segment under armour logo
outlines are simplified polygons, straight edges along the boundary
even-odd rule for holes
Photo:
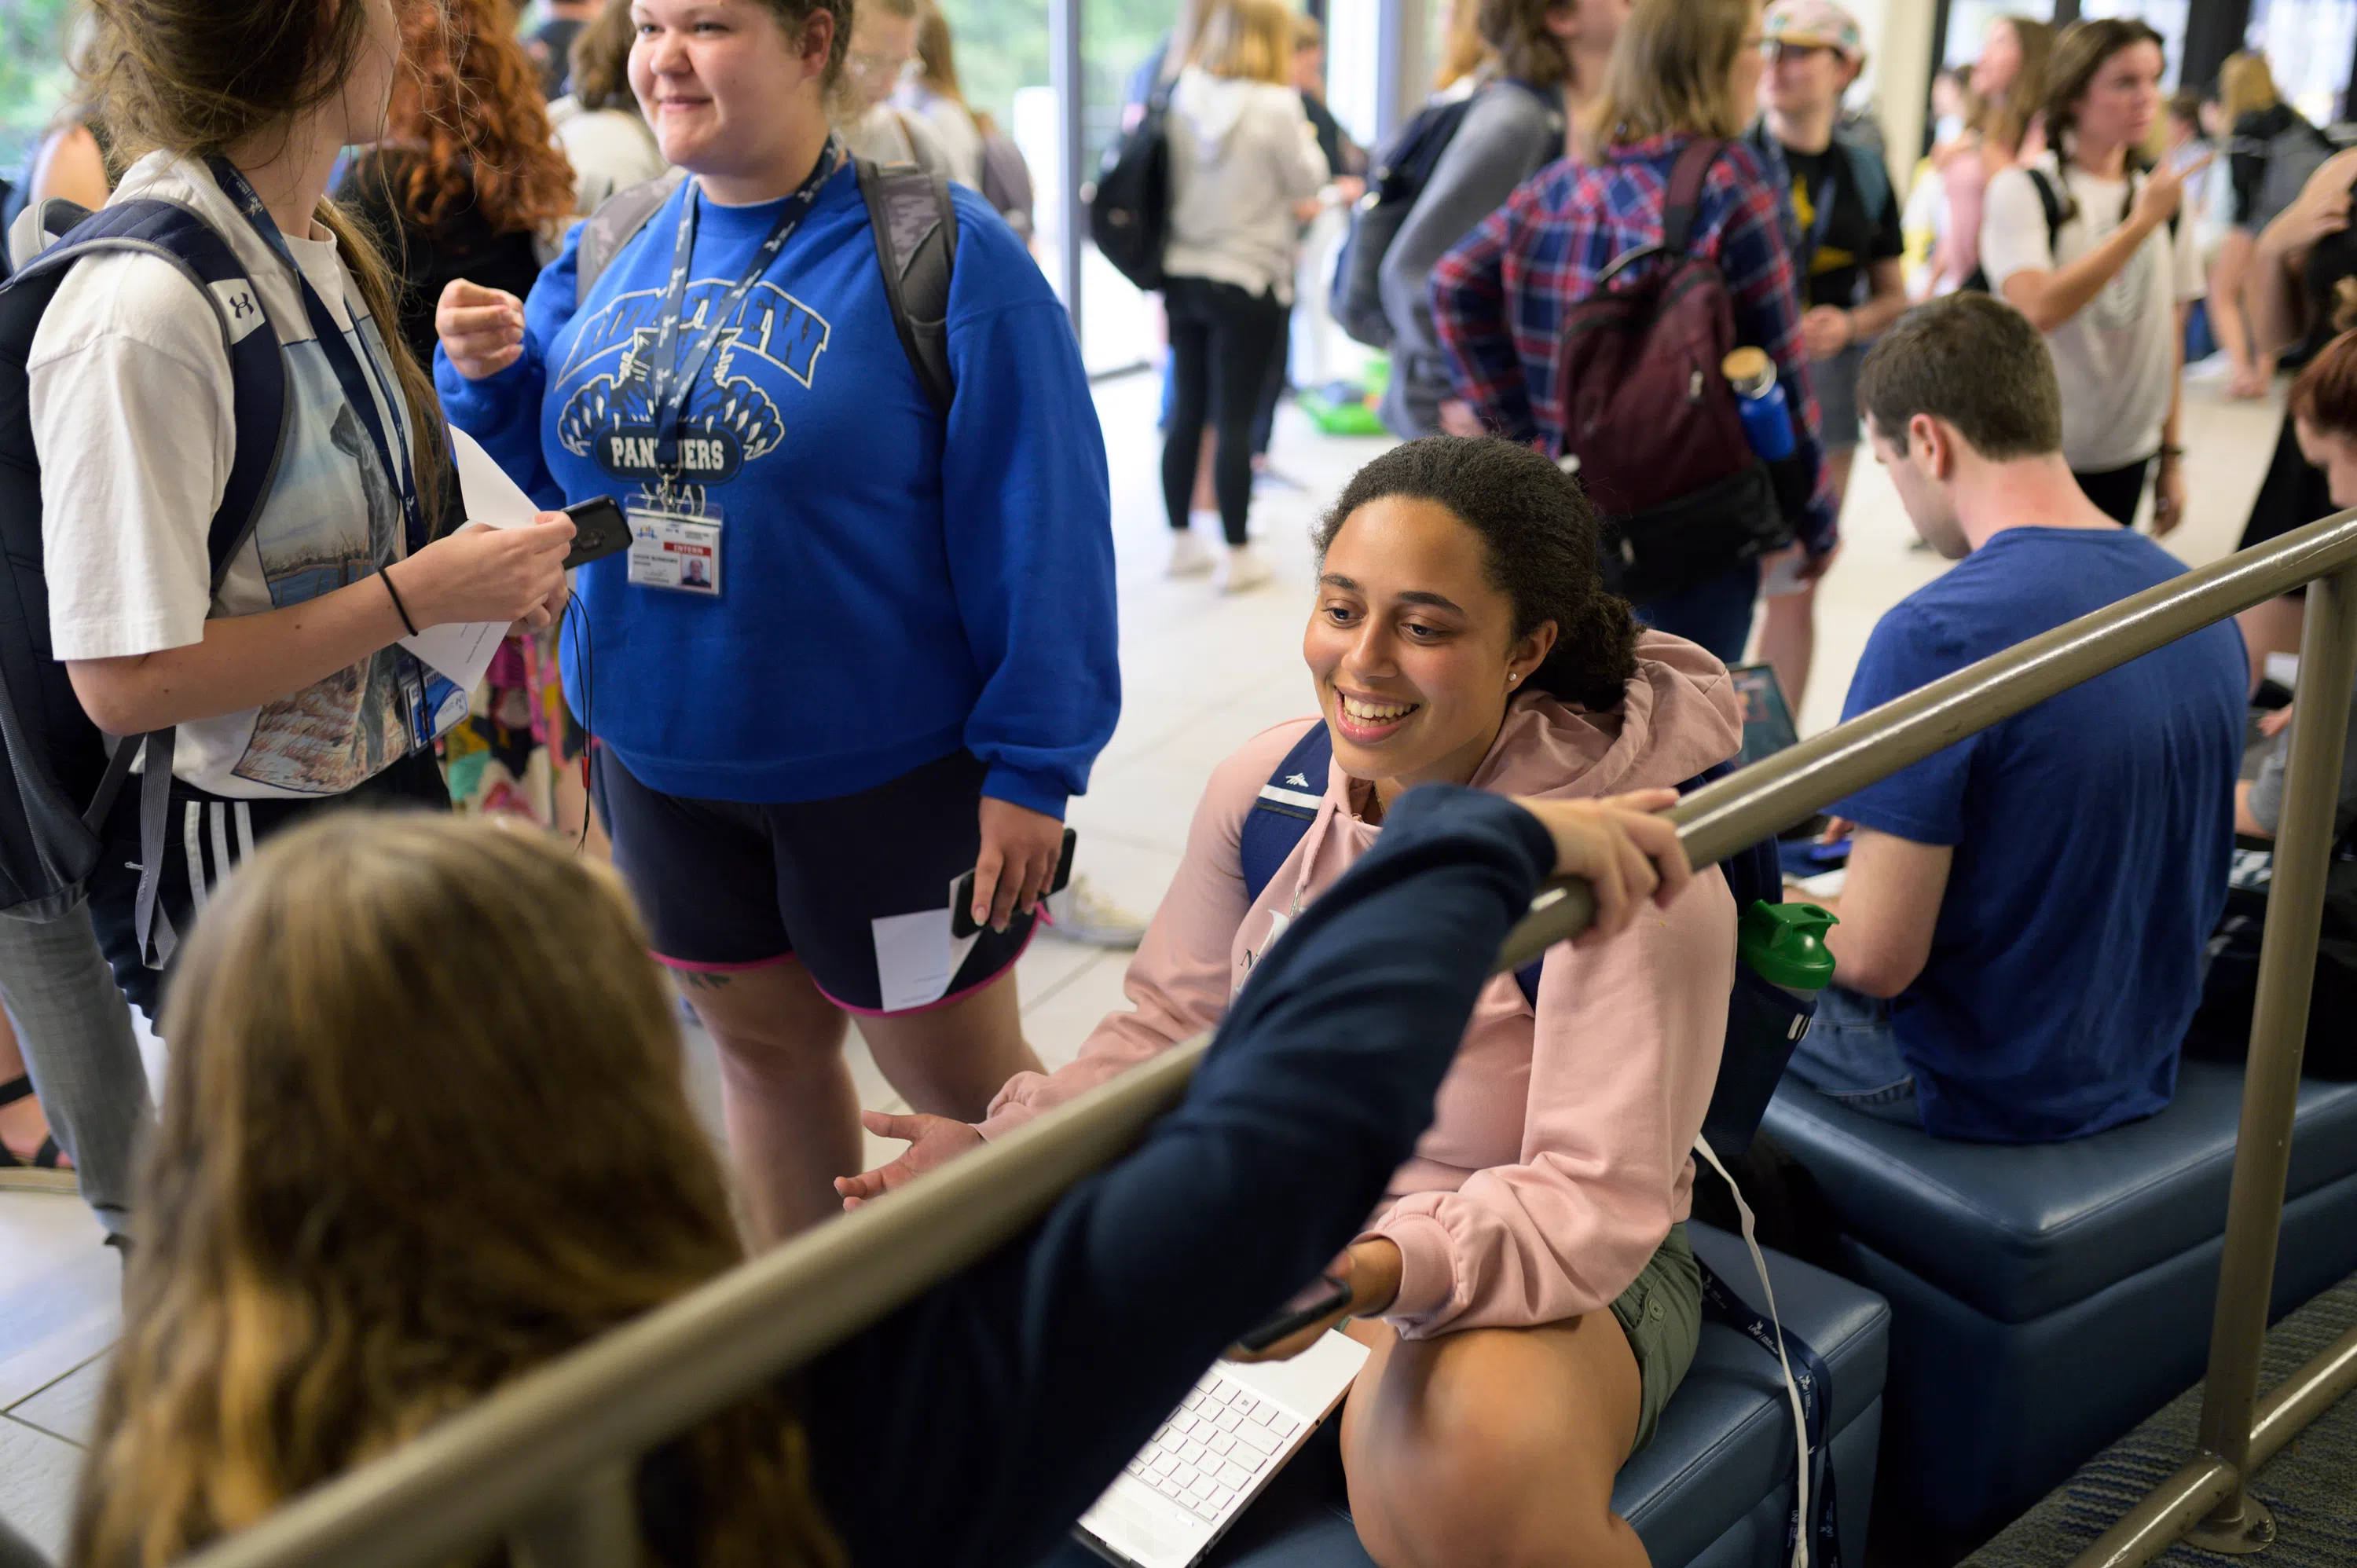
[[[1288,786],[1308,788],[1309,781],[1304,774],[1296,773],[1287,777],[1286,781]]]
[[[233,321],[250,315],[259,313],[251,293],[241,292],[231,295],[228,301]]]

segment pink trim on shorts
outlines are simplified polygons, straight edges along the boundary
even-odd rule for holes
[[[792,960],[795,955],[791,950],[772,958],[745,962],[720,963],[691,961],[671,957],[650,948],[650,956],[660,964],[667,968],[686,972],[707,974],[731,974],[762,970],[778,966]]]
[[[818,987],[829,1002],[845,1013],[863,1017],[907,1017],[919,1015],[949,1006],[987,988],[1006,976],[1023,955],[1038,933],[1039,922],[1036,921],[1015,954],[1003,965],[987,977],[962,990],[947,994],[934,1002],[920,1006],[895,1011],[861,1007],[846,1003]]]

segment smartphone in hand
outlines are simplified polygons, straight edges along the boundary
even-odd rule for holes
[[[977,873],[971,868],[952,882],[949,896],[952,939],[961,940],[974,935],[981,929],[971,915]],[[1058,866],[1047,891],[1049,896],[1061,891],[1070,884],[1076,848],[1076,831],[1069,826],[1064,829]]]
[[[1276,1314],[1237,1338],[1236,1345],[1246,1351],[1260,1352],[1342,1309],[1352,1299],[1353,1290],[1348,1281],[1322,1273],[1315,1282]]]
[[[627,520],[619,502],[611,496],[600,496],[562,509],[574,522],[576,530],[563,567],[567,572],[630,548],[630,536]]]

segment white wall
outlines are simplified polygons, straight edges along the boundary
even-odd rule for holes
[[[1869,56],[1867,70],[1853,92],[1853,102],[1877,105],[1889,150],[1894,177],[1903,184],[1912,172],[1921,148],[1932,67],[1934,5],[1929,0],[1843,0],[1859,23]]]

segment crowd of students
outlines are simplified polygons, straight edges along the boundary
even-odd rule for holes
[[[1106,452],[1068,320],[989,185],[995,128],[963,103],[943,19],[906,0],[613,0],[518,38],[500,5],[231,1],[191,31],[172,5],[107,0],[84,50],[88,95],[42,157],[93,141],[114,199],[177,202],[230,246],[289,369],[279,463],[220,571],[205,544],[248,439],[225,309],[167,256],[114,251],[77,260],[43,314],[26,366],[56,657],[102,729],[173,739],[112,811],[86,902],[43,924],[0,920],[0,988],[91,1201],[127,1251],[125,1325],[75,1514],[74,1564],[163,1564],[762,1247],[890,1191],[1201,1031],[1220,1038],[1182,1106],[1024,1238],[641,1463],[637,1493],[648,1551],[664,1563],[1029,1562],[1046,1553],[1218,1351],[1323,1266],[1351,1289],[1330,1317],[1372,1350],[1340,1420],[1359,1537],[1385,1567],[1646,1561],[1609,1497],[1695,1359],[1703,1289],[1684,1227],[1738,959],[1727,877],[1691,871],[1659,811],[1742,746],[1735,664],[1754,632],[1798,698],[1855,451],[1867,445],[1946,574],[1882,618],[1847,694],[1852,716],[2181,571],[2132,521],[2149,482],[2157,533],[2179,521],[2182,306],[2201,286],[2180,162],[2145,166],[2165,62],[2141,23],[1999,24],[1945,176],[1976,285],[1907,310],[1900,196],[1841,102],[1866,61],[1857,24],[1829,0],[1480,0],[1464,117],[1383,267],[1402,371],[1387,414],[1412,438],[1362,467],[1321,521],[1298,688],[1317,714],[1265,731],[1216,768],[1114,1013],[1052,1074],[1022,1037],[1015,973],[1120,703]],[[2090,1135],[2166,1106],[2226,901],[2234,834],[2275,826],[2281,762],[2238,789],[2249,694],[2281,607],[2180,640],[1916,764],[1831,809],[1852,845],[1829,989],[1792,1070],[1859,1112],[1947,1137],[2026,1143]],[[1213,564],[1188,526],[1208,467],[1233,590],[1265,576],[1248,542],[1253,452],[1285,331],[1300,228],[1338,170],[1295,70],[1306,38],[1276,0],[1214,0],[1189,12],[1144,80],[1171,125],[1170,401],[1162,477],[1179,572]],[[1701,563],[1693,587],[1632,603],[1614,589],[1607,515],[1574,467],[1559,325],[1670,226],[1679,169],[1695,169],[1688,231],[1788,412],[1772,504],[1783,548]],[[2244,295],[2260,352],[2307,349],[2264,509],[2276,533],[2357,499],[2356,273],[2347,155],[2320,164],[2253,238]],[[455,736],[487,721],[408,641],[439,627],[511,627],[486,733],[536,735],[587,789],[619,883],[565,837],[447,822]],[[1598,925],[1521,978],[1487,972],[1503,934],[1551,874],[1594,883]],[[673,987],[718,1043],[730,1162],[724,1179],[683,1099]],[[852,1015],[911,1113],[866,1122],[909,1150],[869,1172],[842,1045]],[[515,528],[465,524],[474,445],[543,510]],[[631,545],[567,573],[576,505],[612,497]],[[158,1020],[172,1059],[159,1118],[146,1105],[124,998]],[[911,317],[912,248],[953,229],[939,323]],[[974,937],[928,947],[947,886],[972,868]],[[1281,855],[1249,847],[1272,787],[1301,820]],[[911,162],[932,229],[878,217]],[[2357,890],[2337,886],[2327,936],[2357,961]],[[485,1174],[461,1207],[441,1201],[448,1168]]]

